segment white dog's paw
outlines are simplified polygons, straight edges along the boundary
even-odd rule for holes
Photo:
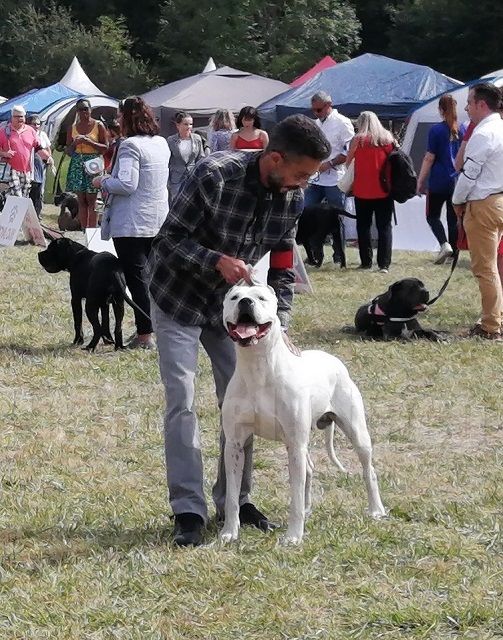
[[[302,536],[289,535],[287,534],[281,538],[280,542],[282,546],[297,546],[301,544],[302,542]]]
[[[302,544],[303,534],[303,530],[287,530],[287,531],[280,541],[282,546],[294,546]]]
[[[367,513],[371,518],[376,519],[381,519],[389,517],[387,511],[383,508],[376,508],[378,509],[368,510],[367,509]]]
[[[227,530],[224,528],[221,532],[219,537],[222,544],[229,544],[238,540],[238,529],[232,530]]]

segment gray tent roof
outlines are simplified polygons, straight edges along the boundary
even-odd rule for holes
[[[218,109],[225,108],[237,112],[244,106],[256,106],[283,92],[290,87],[285,83],[228,67],[222,67],[213,71],[202,73],[170,83],[146,93],[142,97],[153,108],[166,108],[174,110],[186,110],[194,116],[211,115]]]

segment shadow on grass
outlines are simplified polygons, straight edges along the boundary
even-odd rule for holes
[[[79,347],[75,346],[68,342],[64,342],[40,346],[29,346],[12,342],[14,343],[0,343],[0,353],[12,351],[19,355],[36,356],[69,352],[78,349]]]
[[[24,558],[27,550],[31,560],[44,561],[52,564],[102,553],[108,550],[124,553],[134,550],[140,551],[157,547],[165,547],[171,544],[173,524],[163,521],[158,523],[146,524],[142,526],[129,528],[112,525],[94,528],[85,526],[59,525],[40,530],[24,527],[0,530],[0,539],[2,546],[9,543],[26,545],[27,549],[23,553]]]

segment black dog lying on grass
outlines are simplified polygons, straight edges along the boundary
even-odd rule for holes
[[[308,263],[319,268],[323,264],[324,256],[324,251],[323,246],[327,236],[331,235],[333,239],[334,256],[340,259],[340,264],[341,268],[346,268],[346,258],[343,240],[341,215],[348,215],[347,213],[331,205],[324,204],[305,207],[300,217],[298,223],[296,239],[297,244],[302,244],[306,251]]]
[[[429,292],[421,280],[414,278],[406,278],[393,283],[385,293],[379,295],[370,302],[360,307],[355,315],[355,323],[356,331],[365,335],[370,338],[387,340],[397,338],[407,339],[414,338],[423,338],[433,341],[442,341],[443,337],[435,331],[422,328],[417,318],[418,313],[426,310],[429,299]]]
[[[124,301],[144,313],[126,294],[126,284],[124,274],[117,258],[109,252],[98,253],[90,250],[81,244],[66,238],[59,238],[51,242],[47,249],[38,254],[39,263],[49,274],[67,270],[70,274],[71,302],[75,332],[73,344],[83,344],[82,317],[82,299],[86,298],[85,309],[87,317],[93,328],[93,337],[85,349],[93,352],[101,337],[105,344],[115,344],[115,350],[124,348],[123,342],[122,325],[124,314]],[[111,303],[114,311],[115,321],[114,338],[110,335],[109,304]],[[101,310],[101,324],[98,318]]]

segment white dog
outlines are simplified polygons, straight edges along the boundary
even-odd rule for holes
[[[368,495],[369,513],[374,517],[381,517],[385,515],[372,462],[372,446],[365,419],[362,397],[341,361],[333,356],[321,351],[305,351],[299,356],[294,355],[284,342],[277,313],[277,301],[274,291],[268,286],[235,285],[226,295],[223,307],[223,323],[230,336],[236,343],[237,362],[235,372],[227,388],[222,410],[223,429],[226,437],[225,460],[227,488],[225,508],[225,523],[220,535],[223,543],[238,539],[239,527],[239,506],[238,501],[244,462],[243,445],[252,434],[284,442],[287,448],[291,498],[287,530],[284,543],[299,544],[303,538],[305,514],[310,512],[313,465],[308,450],[310,432],[315,426],[326,431],[327,450],[333,462],[344,472],[343,467],[334,455],[333,444],[334,423],[342,430],[352,443],[362,465]]]

